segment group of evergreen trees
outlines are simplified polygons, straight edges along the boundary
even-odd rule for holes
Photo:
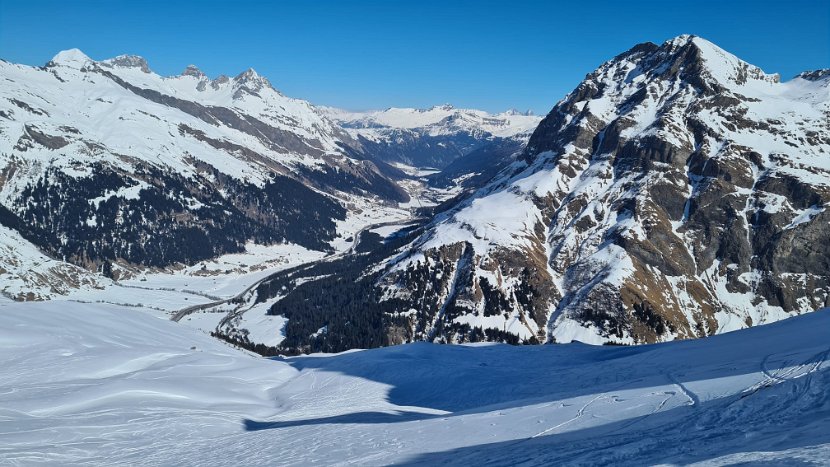
[[[276,348],[250,342],[244,335],[218,335],[223,339],[263,355],[291,355],[314,352],[339,352],[356,348],[372,348],[425,338],[425,330],[434,320],[438,304],[432,302],[435,295],[429,292],[444,285],[441,278],[427,275],[426,269],[414,268],[406,271],[404,280],[414,288],[409,298],[380,297],[382,289],[375,286],[383,270],[372,272],[371,268],[380,261],[393,256],[398,249],[412,241],[420,231],[418,227],[383,240],[379,235],[367,231],[361,235],[357,253],[332,260],[297,267],[276,273],[257,287],[257,302],[266,302],[276,297],[283,297],[271,306],[267,314],[283,316],[288,319],[284,329],[285,338]],[[454,310],[448,309],[446,313],[448,318],[435,323],[439,343],[446,336],[453,336],[460,341],[471,342],[488,341],[515,344],[523,343],[519,337],[504,330],[486,329],[453,322]],[[504,296],[484,280],[482,287],[491,304],[487,309],[487,315],[500,315],[509,307]],[[444,274],[451,275],[452,264],[445,262]],[[405,313],[412,309],[419,310],[413,314]],[[534,337],[526,343],[538,343]]]
[[[282,315],[288,319],[284,332],[286,337],[277,350],[280,354],[294,354],[300,352],[338,352],[354,348],[370,348],[392,344],[388,330],[392,327],[408,328],[408,318],[393,315],[400,304],[380,300],[379,291],[374,286],[380,272],[368,273],[371,266],[393,254],[395,250],[412,240],[414,234],[411,232],[383,242],[377,234],[362,233],[357,253],[333,260],[320,262],[310,266],[302,266],[277,273],[259,286],[257,290],[257,301],[263,302],[278,296],[285,296],[272,305],[268,313],[272,315]],[[323,327],[327,331],[318,333]]]
[[[0,222],[20,231],[23,236],[53,256],[84,266],[101,265],[119,260],[147,266],[162,267],[176,263],[191,264],[223,254],[244,251],[245,242],[252,241],[265,244],[289,241],[314,249],[330,249],[328,243],[336,234],[335,220],[345,218],[346,210],[335,201],[310,189],[294,179],[276,176],[262,187],[238,181],[216,171],[209,177],[188,178],[152,167],[139,165],[133,174],[126,174],[96,161],[90,168],[91,176],[74,177],[56,169],[50,170],[34,184],[23,189],[16,203],[17,213],[4,208],[0,213]],[[147,184],[133,197],[112,196],[120,190],[138,185],[139,180]]]

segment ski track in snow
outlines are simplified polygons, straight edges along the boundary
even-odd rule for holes
[[[453,346],[421,343],[380,349],[269,360],[233,348],[188,327],[159,318],[154,312],[108,305],[53,302],[27,304],[0,302],[0,463],[13,465],[48,464],[215,465],[355,465],[416,464],[425,465],[638,465],[654,463],[716,465],[743,462],[789,463],[794,459],[825,464],[830,454],[830,410],[827,331],[830,327],[830,312],[822,311],[773,324],[699,340],[635,347],[606,347],[577,344],[513,347],[502,345]]]

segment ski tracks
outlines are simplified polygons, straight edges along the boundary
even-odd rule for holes
[[[689,401],[689,406],[698,407],[700,406],[700,401],[699,396],[688,388],[685,384],[678,380],[676,376],[671,373],[665,373],[670,382],[677,387],[680,391]]]

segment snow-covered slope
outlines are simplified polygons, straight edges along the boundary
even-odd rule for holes
[[[353,112],[327,107],[320,108],[328,116],[342,125],[351,136],[360,141],[367,153],[380,160],[407,164],[419,167],[431,167],[444,168],[457,159],[476,151],[486,151],[492,147],[512,143],[513,152],[520,150],[542,118],[528,113],[520,113],[513,110],[497,114],[471,109],[457,109],[450,105],[441,105],[429,109],[393,108],[379,111]],[[486,167],[486,159],[480,166]]]
[[[358,205],[382,205],[408,201],[405,191],[362,154],[359,143],[307,102],[282,95],[252,69],[231,78],[221,76],[211,80],[191,65],[181,76],[163,77],[153,73],[142,57],[122,56],[97,62],[75,49],[58,53],[45,67],[37,68],[0,61],[0,225],[17,230],[44,255],[116,278],[132,270],[186,265],[231,253],[241,253],[248,244],[296,244],[312,250],[332,251],[341,224],[354,215]],[[4,268],[22,276],[28,272],[16,266],[34,260],[20,257],[0,264]]]
[[[638,347],[596,347],[577,344],[538,346],[443,346],[424,343],[336,355],[269,360],[242,353],[208,337],[144,311],[106,306],[49,302],[26,304],[0,304],[0,421],[0,458],[10,464],[251,465],[385,465],[395,463],[426,465],[643,465],[656,463],[722,465],[750,462],[778,464],[825,463],[830,455],[830,404],[827,397],[830,312],[819,312],[779,323],[706,339]]]
[[[342,155],[339,145],[350,141],[340,128],[320,114],[307,102],[283,96],[251,69],[233,78],[221,76],[211,81],[192,66],[182,76],[162,77],[152,72],[142,57],[124,56],[97,62],[75,49],[59,53],[42,69],[2,62],[0,70],[4,78],[0,93],[3,103],[4,153],[11,153],[16,144],[16,156],[43,162],[61,163],[61,168],[69,169],[82,158],[123,163],[117,156],[122,155],[155,164],[162,164],[184,176],[198,174],[198,167],[190,158],[215,166],[223,173],[261,185],[268,181],[269,166],[296,170],[297,166],[323,164],[322,155]],[[4,186],[3,201],[7,204],[16,191]],[[32,134],[32,127],[54,140],[50,147],[46,137],[38,138]],[[69,153],[59,161],[53,161],[60,152]],[[271,134],[257,130],[267,128]],[[206,136],[217,140],[214,145]],[[89,148],[94,143],[102,147]]]
[[[95,293],[112,282],[108,279],[74,265],[53,259],[45,255],[15,230],[0,225],[0,296],[18,300],[37,300],[48,299],[68,294],[72,291],[79,291]]]
[[[380,282],[386,300],[402,310],[413,309],[412,338],[458,341],[488,339],[535,341],[650,342],[709,335],[782,319],[830,305],[830,210],[830,76],[825,72],[805,73],[784,83],[699,37],[680,36],[661,45],[643,43],[603,64],[552,109],[533,134],[520,160],[432,225]]]

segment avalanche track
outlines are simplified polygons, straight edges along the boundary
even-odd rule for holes
[[[503,345],[465,346],[418,344],[332,355],[269,360],[238,351],[199,332],[139,310],[92,304],[48,302],[27,304],[3,303],[0,311],[0,463],[201,465],[414,464],[514,465],[679,464],[723,465],[746,462],[789,463],[825,463],[830,456],[830,402],[827,391],[830,313],[822,311],[768,325],[699,340],[634,347],[600,347],[578,344],[512,347]]]

